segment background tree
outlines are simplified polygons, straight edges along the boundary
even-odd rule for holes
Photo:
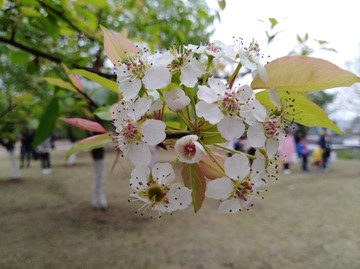
[[[35,146],[43,140],[52,132],[61,110],[69,116],[82,114],[91,119],[100,120],[92,113],[96,108],[115,102],[117,97],[115,93],[99,89],[94,90],[97,86],[88,83],[80,82],[76,85],[66,82],[67,76],[61,66],[63,64],[70,68],[83,69],[107,78],[115,78],[111,71],[111,67],[103,51],[102,43],[103,39],[99,25],[103,25],[109,29],[120,31],[134,41],[147,43],[156,48],[165,48],[174,43],[196,43],[207,42],[213,31],[213,23],[218,17],[218,11],[208,9],[206,1],[172,1],[168,0],[156,1],[144,0],[110,1],[73,1],[36,0],[20,1],[3,2],[0,14],[0,50],[1,54],[0,71],[9,70],[7,78],[0,81],[2,85],[1,96],[4,101],[0,105],[1,121],[21,112],[21,106],[27,96],[31,105],[24,106],[24,118],[19,127],[30,122],[40,122],[35,139]],[[98,150],[92,153],[95,160],[96,174],[94,186],[99,187],[104,175],[102,162],[103,158],[103,150]],[[93,192],[100,194],[98,198],[93,198],[93,205],[97,208],[106,208],[106,203],[104,194],[98,191]],[[41,77],[46,77],[51,86],[45,84]],[[27,108],[32,113],[26,113]]]

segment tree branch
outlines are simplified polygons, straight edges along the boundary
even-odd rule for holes
[[[50,61],[59,64],[63,63],[62,59],[58,57],[52,55],[30,47],[22,44],[14,40],[4,38],[0,36],[0,42],[10,45],[24,51],[29,53],[37,57],[39,57]],[[71,64],[71,66],[78,69],[82,69],[98,74],[98,75],[106,78],[110,78],[114,79],[116,76],[113,74],[109,74],[101,72],[100,71],[93,68],[91,68],[80,66],[76,64]]]
[[[93,42],[97,40],[94,37],[80,29],[67,18],[63,15],[63,12],[61,12],[48,5],[44,2],[41,0],[36,1],[45,9],[49,10],[50,11],[56,15],[62,20],[67,23],[70,27],[79,33],[83,34]]]

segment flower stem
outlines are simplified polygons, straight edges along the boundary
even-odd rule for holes
[[[176,113],[178,114],[188,127],[192,129],[194,131],[196,131],[197,128],[194,125],[191,121],[192,120],[190,120],[185,116],[183,116],[185,115],[181,112]]]
[[[223,172],[225,172],[223,165],[220,164],[218,160],[217,160],[209,149],[205,144],[204,145],[200,139],[199,142],[203,147],[209,156],[217,165],[221,170]]]
[[[244,154],[250,159],[256,159],[256,157],[252,155],[244,153],[245,152],[238,151],[222,145],[217,143],[212,144],[217,147],[232,153],[239,154]]]
[[[230,89],[231,89],[236,78],[236,77],[238,74],[240,70],[240,69],[242,66],[241,62],[239,62],[236,68],[233,73],[228,80],[228,84]]]

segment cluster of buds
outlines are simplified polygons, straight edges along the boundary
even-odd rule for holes
[[[150,53],[148,50],[137,47],[120,60],[116,66],[117,81],[122,100],[110,108],[116,134],[114,139],[123,156],[131,161],[134,166],[130,181],[132,201],[142,201],[142,206],[136,211],[142,213],[151,209],[165,214],[184,209],[193,204],[195,211],[199,210],[206,197],[220,200],[219,212],[233,213],[249,209],[252,205],[253,196],[261,197],[262,188],[269,179],[276,178],[279,141],[284,134],[289,121],[285,118],[279,96],[275,90],[268,90],[275,109],[270,110],[264,107],[255,97],[253,89],[248,85],[235,84],[236,79],[242,69],[251,70],[253,77],[258,76],[263,80],[268,80],[268,75],[262,62],[264,57],[260,52],[257,42],[252,41],[248,47],[244,46],[241,40],[237,40],[231,47],[219,42],[196,46],[192,45],[178,47],[174,46],[163,52]],[[233,73],[227,81],[210,75],[215,73],[213,69],[217,61],[227,61],[235,67]],[[174,150],[176,154],[171,163],[156,163],[151,148],[155,146]],[[247,136],[249,145],[253,148],[253,154],[249,154],[226,147],[226,142],[242,137]],[[177,169],[181,171],[180,175],[174,174]],[[219,156],[219,150],[224,154]]]

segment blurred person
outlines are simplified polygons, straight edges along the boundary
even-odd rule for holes
[[[51,167],[50,153],[51,149],[51,141],[50,137],[48,138],[38,146],[37,150],[39,157],[41,161],[41,170],[43,174],[49,174],[52,172]]]
[[[279,146],[278,150],[279,154],[283,161],[283,168],[284,174],[290,174],[291,172],[290,165],[295,162],[296,162],[296,146],[295,139],[292,133],[286,131],[284,137],[280,139]]]
[[[20,141],[21,141],[20,156],[20,168],[24,168],[25,166],[25,161],[26,163],[26,167],[30,167],[30,163],[32,158],[32,153],[33,151],[32,144],[34,136],[34,133],[30,130],[28,128],[24,128],[21,134]]]
[[[305,137],[303,136],[302,135],[299,139],[299,140],[296,145],[297,149],[298,156],[301,160],[302,161],[301,168],[303,172],[307,173],[309,172],[308,167],[308,157],[310,152],[309,151],[307,146]]]
[[[331,151],[331,140],[329,132],[328,133],[327,129],[324,129],[319,139],[318,144],[322,150],[322,158],[321,167],[324,172],[328,172],[328,164]]]

